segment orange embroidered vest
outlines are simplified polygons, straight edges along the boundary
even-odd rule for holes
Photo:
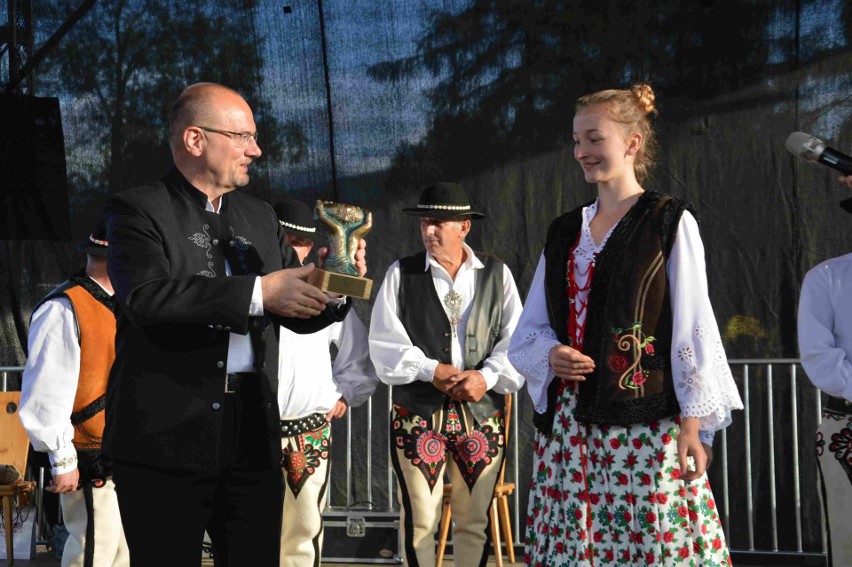
[[[64,291],[75,309],[80,336],[81,357],[79,379],[71,417],[75,430],[73,442],[77,449],[91,449],[100,448],[104,425],[104,397],[110,370],[115,357],[115,334],[116,330],[115,317],[111,311],[81,286],[76,286]]]

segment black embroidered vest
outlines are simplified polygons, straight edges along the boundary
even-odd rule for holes
[[[672,321],[666,266],[682,212],[690,206],[683,201],[653,192],[645,192],[617,225],[597,259],[589,297],[584,339],[584,352],[595,360],[596,368],[579,387],[575,418],[592,423],[625,425],[646,422],[677,414],[680,410],[673,385],[670,360]],[[544,251],[546,267],[545,282],[549,320],[561,343],[571,345],[566,326],[569,309],[565,279],[568,256],[582,226],[582,206],[552,221]],[[560,381],[556,378],[548,388],[548,411],[533,418],[538,430],[548,432],[552,426],[557,391]]]
[[[432,279],[431,268],[423,270],[426,263],[425,251],[400,260],[400,285],[398,294],[399,316],[412,343],[422,350],[428,357],[451,365],[451,327]],[[485,266],[476,271],[475,294],[465,332],[464,370],[480,369],[489,355],[500,334],[502,319],[503,289],[503,263],[496,258],[477,252],[477,256]],[[448,397],[429,382],[416,381],[409,384],[394,387],[394,397],[399,404],[417,415],[427,418],[440,408]],[[480,423],[503,408],[504,396],[489,390],[479,401],[467,404],[473,415]]]

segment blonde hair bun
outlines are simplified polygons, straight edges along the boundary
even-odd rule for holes
[[[648,114],[657,112],[654,104],[656,96],[650,84],[646,83],[640,83],[633,86],[631,90],[638,101],[640,107]]]

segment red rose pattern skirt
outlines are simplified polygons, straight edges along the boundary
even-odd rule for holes
[[[571,388],[563,388],[558,398],[554,426],[551,435],[537,434],[533,476],[529,499],[525,541],[525,564],[538,567],[625,565],[704,566],[730,565],[729,553],[707,476],[689,483],[680,480],[677,453],[678,418],[669,418],[655,422],[624,427],[580,423],[574,420],[575,394]]]

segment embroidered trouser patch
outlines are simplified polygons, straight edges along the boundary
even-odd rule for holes
[[[315,474],[323,462],[329,460],[331,425],[327,423],[317,430],[282,439],[282,453],[281,466],[284,471],[287,484],[294,496],[298,497],[303,486],[310,476]]]
[[[440,410],[427,418],[410,413],[401,406],[395,403],[391,416],[391,435],[397,449],[402,451],[406,459],[423,474],[430,487],[434,487],[443,470],[449,452],[459,469],[468,488],[472,488],[486,466],[491,464],[504,446],[503,431],[503,419],[500,413],[488,419],[482,424],[477,424],[465,406],[451,400]],[[440,423],[436,429],[432,425],[436,422]]]
[[[395,403],[391,413],[392,462],[399,481],[404,563],[410,567],[435,566],[435,538],[442,513],[445,466],[453,486],[450,496],[453,520],[454,559],[456,565],[479,565],[488,550],[488,511],[503,459],[505,442],[502,415],[498,413],[479,424],[473,418],[466,405],[450,401],[430,417],[417,416]],[[448,465],[448,454],[453,456]]]

